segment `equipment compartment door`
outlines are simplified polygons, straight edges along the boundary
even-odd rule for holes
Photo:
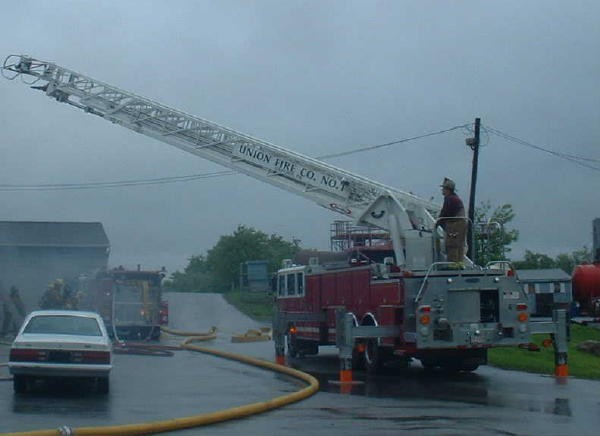
[[[451,323],[475,323],[480,322],[480,296],[479,291],[469,290],[449,290],[448,295],[447,314]]]

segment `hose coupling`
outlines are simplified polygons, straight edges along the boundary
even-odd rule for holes
[[[66,425],[64,425],[60,427],[59,426],[58,431],[59,431],[61,436],[74,436],[75,433],[74,433],[72,428]]]

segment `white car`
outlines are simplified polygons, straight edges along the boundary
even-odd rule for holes
[[[13,378],[14,393],[25,393],[34,380],[41,378],[45,379],[49,378],[61,380],[65,378],[86,379],[95,381],[99,393],[107,393],[109,389],[109,374],[112,367],[112,344],[102,319],[99,314],[92,312],[65,310],[42,310],[31,312],[26,318],[11,346],[8,366]]]

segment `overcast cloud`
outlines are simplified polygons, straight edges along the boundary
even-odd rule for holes
[[[485,125],[553,151],[587,158],[594,170],[483,131],[476,202],[511,203],[517,215],[512,225],[521,232],[511,258],[519,258],[525,249],[555,255],[592,245],[592,220],[600,215],[600,1],[232,1],[21,1],[1,2],[0,55],[23,54],[50,61],[108,83],[312,157],[411,137],[467,123],[480,116]],[[231,233],[240,224],[301,241],[304,247],[328,249],[330,222],[344,218],[293,195],[240,174],[185,183],[74,191],[0,191],[0,220],[102,221],[112,245],[111,265],[166,267],[171,271],[184,268],[190,255],[205,253],[222,235]],[[217,165],[49,99],[18,81],[0,79],[0,185],[103,182],[188,175],[221,170]],[[455,179],[464,201],[468,202],[472,152],[464,143],[470,132],[458,130],[451,133],[328,160],[332,164],[405,191],[442,202],[438,185],[445,175]]]

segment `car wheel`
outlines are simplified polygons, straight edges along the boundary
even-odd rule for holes
[[[13,388],[15,393],[19,394],[24,393],[27,391],[28,383],[28,377],[23,375],[14,375],[13,378]]]
[[[99,377],[97,380],[97,391],[102,394],[107,394],[109,391],[109,378],[107,377]]]

